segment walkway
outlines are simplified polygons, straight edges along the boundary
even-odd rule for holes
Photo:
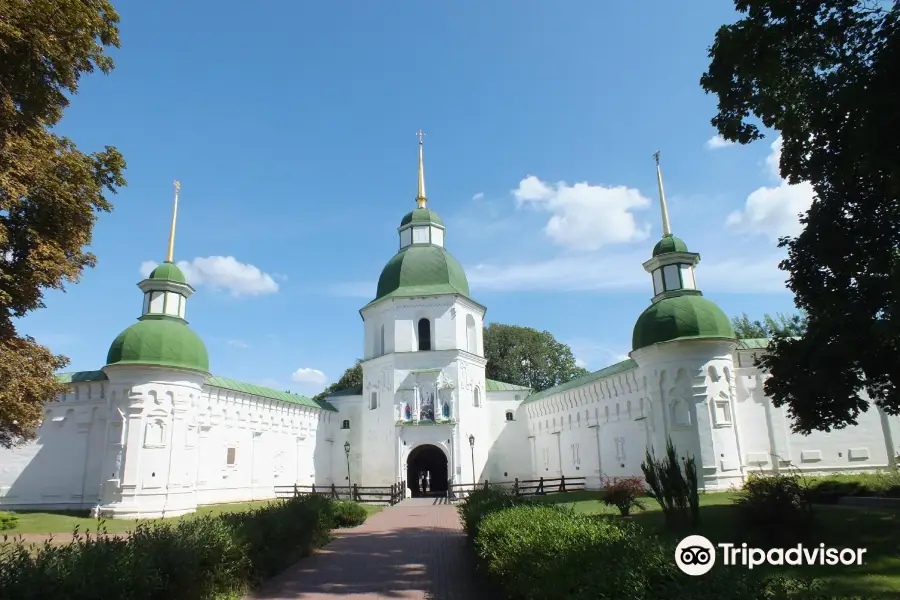
[[[442,499],[407,499],[372,516],[360,527],[336,532],[337,538],[313,556],[302,560],[283,574],[268,583],[261,591],[250,598],[260,600],[333,600],[339,598],[382,599],[483,600],[488,594],[479,590],[456,508]]]

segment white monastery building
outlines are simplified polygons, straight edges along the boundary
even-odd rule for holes
[[[485,307],[472,298],[463,267],[445,248],[446,229],[439,215],[427,208],[420,136],[417,208],[404,216],[397,231],[399,248],[380,273],[375,298],[363,307],[364,381],[361,388],[337,392],[324,402],[212,375],[205,343],[188,327],[186,305],[194,290],[173,261],[174,215],[167,259],[138,285],[143,296],[140,317],[110,344],[106,364],[96,371],[62,374],[69,390],[47,407],[35,442],[0,452],[0,507],[12,508],[77,509],[96,508],[111,519],[174,516],[192,512],[200,505],[271,498],[277,486],[341,485],[389,486],[406,480],[409,494],[419,494],[418,480],[427,472],[429,492],[445,492],[449,483],[584,476],[588,487],[599,487],[604,477],[637,476],[647,447],[662,451],[670,437],[681,455],[695,456],[703,489],[724,489],[741,482],[748,472],[793,468],[813,472],[872,470],[894,466],[900,438],[900,418],[874,409],[860,415],[858,426],[805,436],[792,433],[785,409],[773,407],[763,391],[764,374],[754,366],[754,357],[766,349],[766,340],[738,340],[726,315],[699,291],[695,271],[701,258],[670,232],[661,174],[656,161],[664,233],[644,265],[654,296],[635,324],[630,359],[540,393],[486,378],[482,335]]]

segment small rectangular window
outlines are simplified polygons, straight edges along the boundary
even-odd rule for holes
[[[679,274],[679,269],[677,265],[666,265],[663,270],[664,271],[665,287],[666,291],[676,290],[681,288],[681,284]]]
[[[226,463],[229,466],[234,466],[236,458],[236,448],[234,447],[227,448]]]
[[[657,295],[663,293],[664,289],[662,277],[662,269],[657,269],[653,271],[653,276],[654,294]]]
[[[377,409],[377,392],[372,391],[374,392],[371,392],[370,401],[370,409],[375,410],[373,409]]]

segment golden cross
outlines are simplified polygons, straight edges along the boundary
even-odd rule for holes
[[[421,130],[420,130],[415,134],[417,135],[419,139],[419,143],[422,144],[424,135],[425,135],[423,131]]]
[[[660,152],[658,151],[653,154],[653,157],[657,165],[659,165],[660,161]]]

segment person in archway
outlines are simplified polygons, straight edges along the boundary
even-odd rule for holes
[[[422,493],[423,495],[427,495],[428,483],[428,476],[427,478],[428,472],[423,470],[422,474],[421,485]]]

